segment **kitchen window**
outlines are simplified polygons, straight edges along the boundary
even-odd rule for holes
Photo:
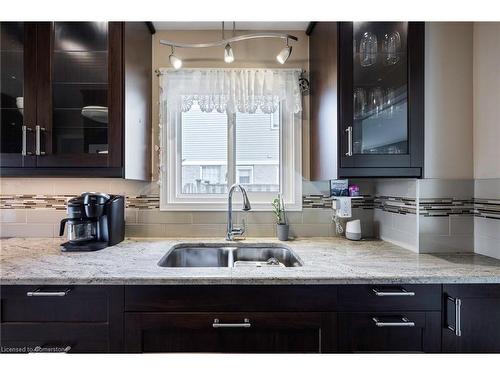
[[[278,101],[272,104],[275,108],[264,107],[260,106],[247,111],[240,106],[233,111],[228,110],[229,104],[225,108],[207,109],[207,98],[195,95],[185,100],[185,95],[179,110],[168,109],[168,100],[163,101],[161,107],[161,160],[162,164],[160,206],[161,210],[227,210],[227,191],[233,183],[238,183],[245,187],[251,201],[253,210],[271,210],[271,201],[279,193],[283,194],[288,210],[301,210],[301,120],[300,113],[294,113],[284,101]],[[170,88],[164,81],[161,85],[162,93]],[[169,98],[167,93],[163,98]]]

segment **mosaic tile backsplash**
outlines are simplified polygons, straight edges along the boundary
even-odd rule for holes
[[[500,180],[442,180],[388,179],[365,181],[362,191],[366,194],[353,200],[353,217],[361,219],[364,237],[376,236],[418,252],[461,251],[474,251],[500,258]],[[0,197],[0,235],[7,237],[57,237],[60,220],[66,216],[66,201],[86,190],[110,191],[126,195],[126,232],[128,236],[149,237],[201,236],[212,237],[222,237],[226,229],[227,214],[223,212],[159,212],[159,194],[155,184],[108,179],[84,180],[43,179],[34,182],[28,179],[3,179]],[[288,212],[293,237],[336,236],[331,209],[333,198],[322,194],[327,189],[314,187],[305,189],[302,212]],[[276,235],[273,214],[269,212],[252,211],[245,214],[237,212],[234,219],[247,221],[248,236],[272,237]]]
[[[444,198],[428,199],[420,198],[418,201],[419,215],[428,216],[472,215],[494,219],[500,219],[500,199],[482,199],[478,198],[464,199]],[[23,194],[19,195],[0,195],[0,209],[45,209],[66,210],[66,202],[77,195],[42,195]],[[413,198],[365,195],[352,200],[352,207],[363,209],[379,209],[383,211],[406,215],[407,214],[417,214],[417,199]],[[149,195],[128,195],[126,201],[126,208],[147,209],[159,209],[159,194]],[[303,208],[311,208],[326,209],[332,207],[332,201],[336,198],[317,194],[315,195],[307,195],[303,197]]]
[[[494,200],[495,199],[490,199],[474,198],[474,215],[478,217],[482,217],[492,219],[500,219],[500,199]]]
[[[56,195],[52,196],[46,195],[35,195],[25,194],[23,195],[4,195],[0,196],[0,209],[47,209],[66,210],[66,203],[68,200],[77,196],[77,194],[71,195]],[[146,195],[132,196],[128,195],[126,198],[126,208],[149,209],[159,209],[159,195]]]

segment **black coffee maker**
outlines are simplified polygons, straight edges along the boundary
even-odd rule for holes
[[[60,226],[60,237],[64,234],[65,225],[67,228],[67,235],[68,241],[62,244],[62,251],[96,251],[116,244],[124,240],[124,234],[125,230],[124,221],[124,213],[125,201],[124,196],[116,195],[110,195],[103,193],[87,192],[69,200],[67,206],[67,211],[68,217],[62,220]]]

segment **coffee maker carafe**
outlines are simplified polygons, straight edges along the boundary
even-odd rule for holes
[[[95,193],[85,193],[68,201],[67,208],[68,217],[61,221],[60,230],[60,237],[64,234],[65,225],[67,228],[67,235],[68,241],[62,244],[62,251],[93,251],[117,244],[124,240],[124,197],[119,195],[110,195],[102,193]]]

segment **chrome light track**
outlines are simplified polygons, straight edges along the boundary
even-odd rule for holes
[[[205,48],[221,46],[236,42],[253,39],[272,38],[298,41],[298,38],[292,35],[288,34],[278,33],[273,33],[268,32],[264,33],[256,33],[240,35],[225,39],[222,39],[218,41],[203,43],[183,43],[166,40],[160,40],[160,44],[171,46],[179,48]]]

